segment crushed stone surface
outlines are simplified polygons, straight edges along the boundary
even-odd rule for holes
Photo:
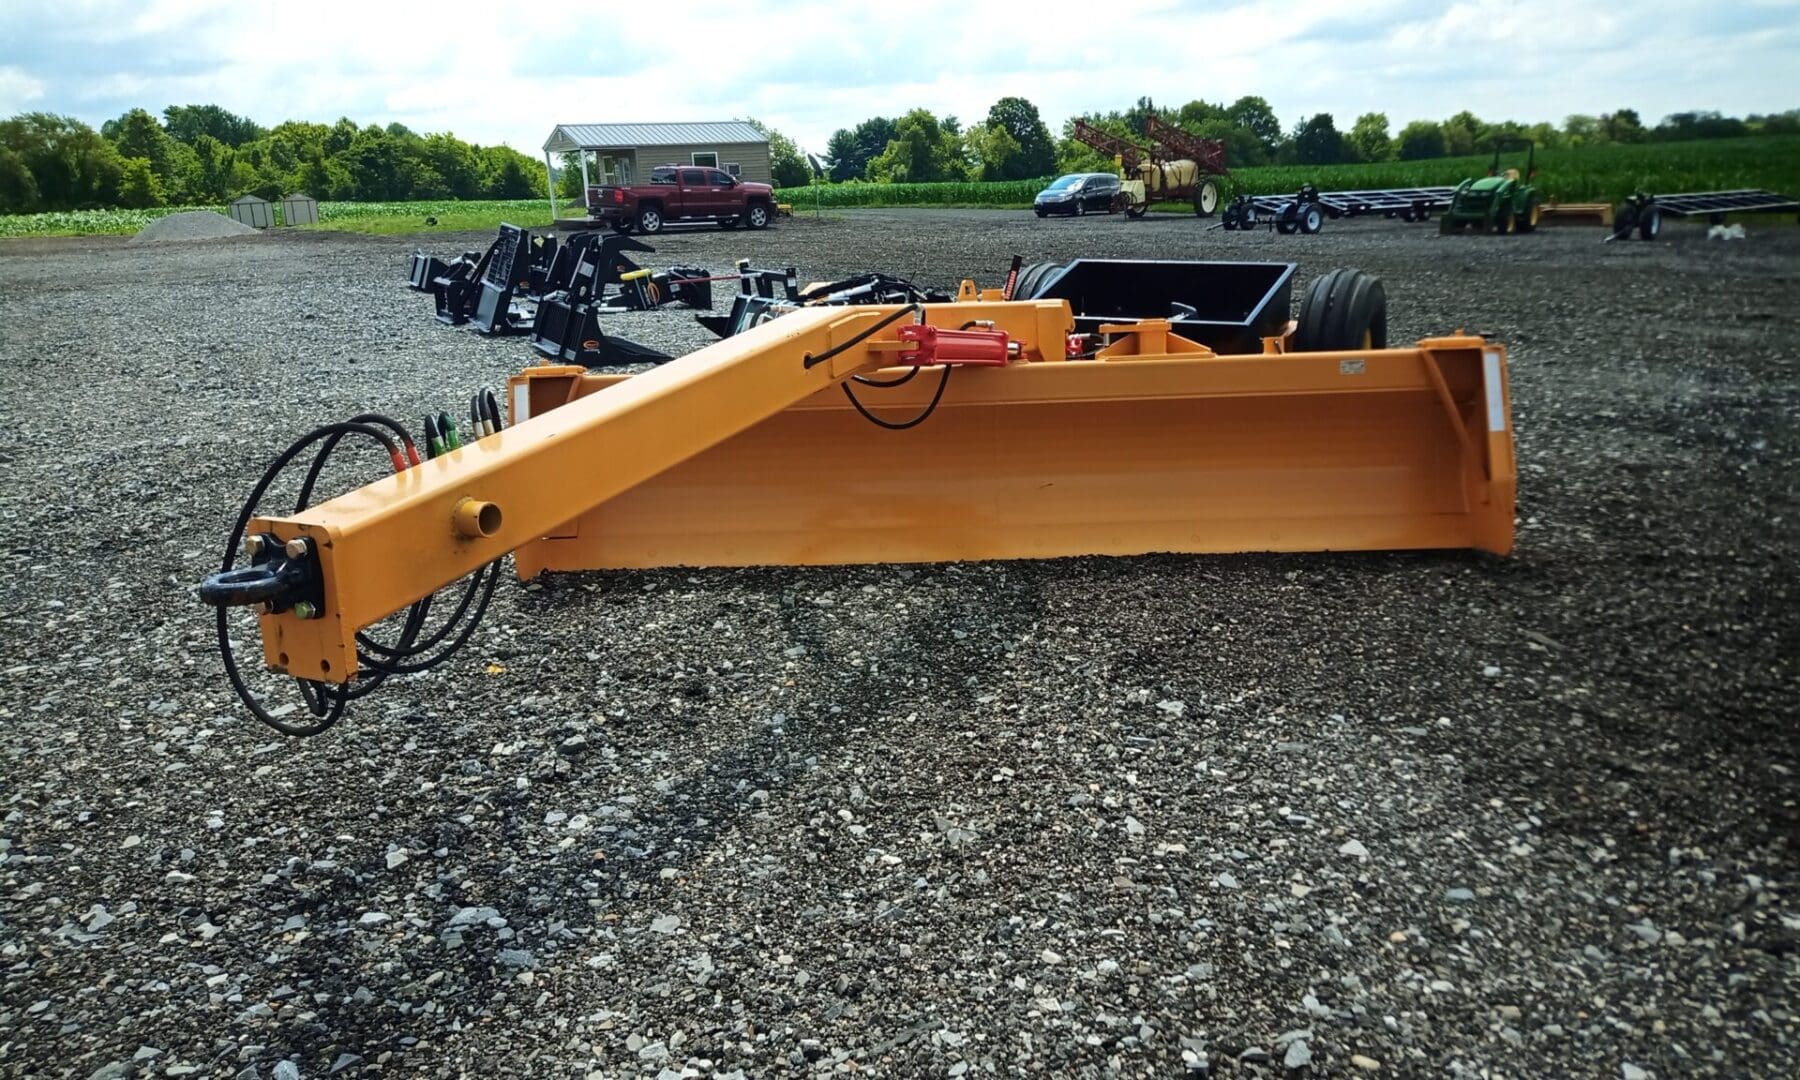
[[[248,719],[226,686],[194,584],[216,564],[235,511],[270,456],[305,429],[367,408],[415,420],[503,382],[526,348],[442,326],[402,279],[414,245],[448,257],[488,237],[285,234],[254,245],[142,247],[108,240],[0,243],[0,620],[0,1075],[42,1077],[311,1077],[1218,1076],[1782,1076],[1797,1072],[1796,554],[1800,554],[1800,230],[1767,227],[1728,245],[1676,224],[1654,246],[1572,229],[1516,238],[1439,237],[1433,225],[1331,221],[1316,238],[1206,231],[1190,216],[1038,222],[1026,213],[887,211],[796,218],[761,234],[697,229],[655,237],[646,265],[797,265],[803,280],[878,268],[947,287],[966,274],[997,284],[1011,255],[1293,260],[1299,284],[1346,264],[1383,277],[1397,342],[1465,327],[1508,343],[1521,473],[1516,554],[1318,554],[552,575],[526,586],[507,577],[469,649],[441,669],[385,687],[322,737],[289,740]],[[608,324],[647,343],[685,352],[708,337],[672,308]]]
[[[196,210],[167,215],[148,224],[127,242],[136,244],[219,239],[257,234],[258,230],[216,211]]]

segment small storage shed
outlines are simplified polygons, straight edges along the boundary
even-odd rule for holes
[[[770,183],[772,178],[771,157],[767,138],[748,122],[735,120],[707,122],[558,124],[543,145],[553,216],[556,212],[554,155],[578,153],[585,187],[594,183],[628,184],[643,181],[653,167],[666,164],[693,165],[719,168],[746,181]]]
[[[302,191],[284,196],[280,204],[282,222],[284,226],[315,224],[319,221],[317,200]]]
[[[266,229],[274,224],[273,205],[269,201],[253,194],[246,194],[231,202],[228,207],[228,216],[247,226],[259,229]]]

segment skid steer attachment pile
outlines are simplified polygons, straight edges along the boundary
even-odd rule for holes
[[[1056,298],[1009,301],[966,283],[954,303],[798,307],[650,371],[625,377],[552,363],[527,368],[508,382],[511,427],[477,397],[472,439],[413,466],[380,416],[315,431],[279,459],[241,517],[221,571],[202,585],[203,598],[220,606],[220,635],[234,681],[251,709],[283,731],[321,731],[369,684],[440,658],[468,635],[450,628],[485,605],[503,555],[513,552],[519,575],[598,568],[939,561],[1153,553],[1471,548],[1505,554],[1513,543],[1514,465],[1504,349],[1477,336],[1451,335],[1388,349],[1382,287],[1365,273],[1338,270],[1314,280],[1297,313],[1254,342],[1241,331],[1285,312],[1289,266],[1229,271],[1251,284],[1219,295],[1221,308],[1176,286],[1213,277],[1203,264],[1110,264],[1113,283],[1082,286],[1114,310],[1095,316]],[[292,513],[259,513],[255,504],[279,469],[345,437],[389,444],[395,475]],[[268,716],[261,698],[244,690],[225,630],[225,605],[258,604],[265,665],[299,679],[312,719],[299,724]],[[450,624],[425,633],[434,591],[467,581]],[[1233,325],[1214,349],[1175,332],[1179,321]],[[375,642],[366,629],[402,614],[399,642]]]

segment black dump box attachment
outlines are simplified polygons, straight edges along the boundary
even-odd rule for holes
[[[1152,318],[1169,319],[1175,332],[1225,355],[1261,352],[1261,338],[1280,334],[1291,314],[1291,281],[1296,264],[1081,259],[1039,276],[1030,294],[1020,299],[1062,299],[1070,302],[1078,332],[1095,333],[1102,324]]]

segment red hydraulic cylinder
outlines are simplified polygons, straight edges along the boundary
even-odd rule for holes
[[[897,353],[897,363],[917,366],[940,365],[1004,366],[1009,355],[1009,338],[1005,331],[989,329],[952,330],[927,324],[910,324],[898,328],[898,338],[912,346]]]

